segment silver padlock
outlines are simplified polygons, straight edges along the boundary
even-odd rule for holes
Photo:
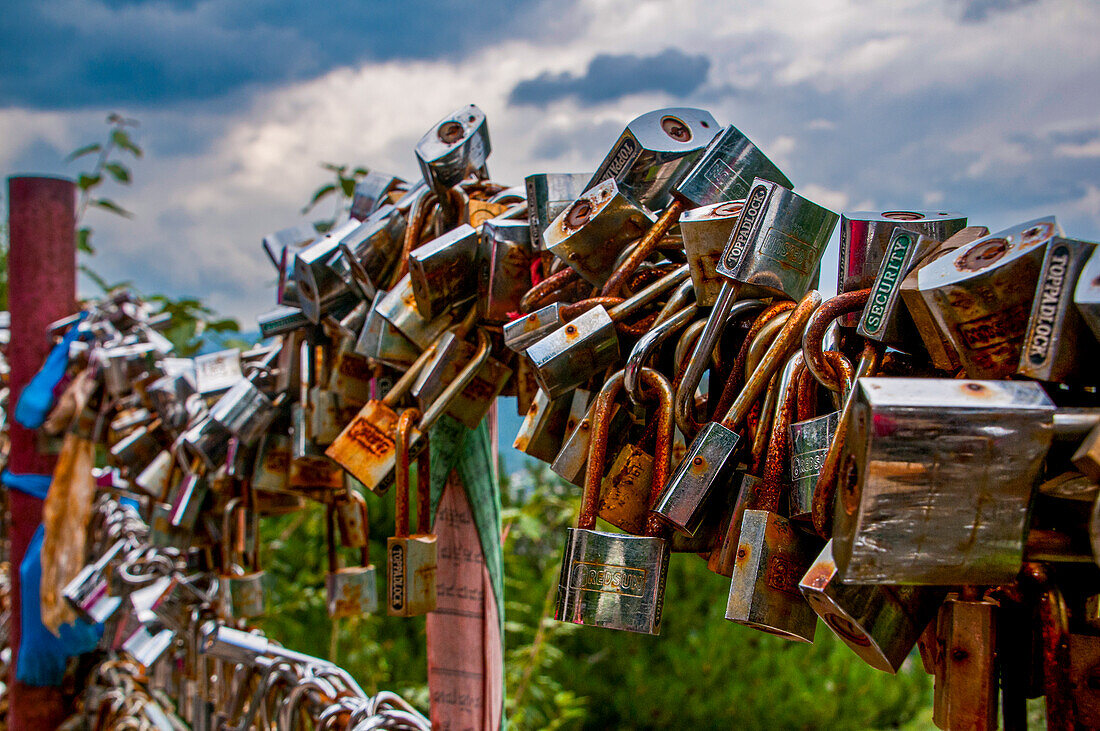
[[[720,129],[716,120],[705,110],[690,108],[664,108],[643,114],[631,121],[610,150],[587,185],[586,191],[609,179],[615,180],[627,194],[651,210],[661,210],[669,204],[672,190],[690,170]]]
[[[462,224],[413,250],[409,256],[409,273],[417,311],[423,319],[430,321],[437,318],[450,309],[459,306],[477,295],[479,241],[477,232],[468,224]]]
[[[744,199],[756,178],[772,181],[785,188],[794,188],[793,184],[763,152],[736,127],[729,125],[713,137],[703,153],[673,190],[673,194],[687,209],[712,206],[719,203]]]
[[[832,555],[832,540],[826,545],[799,583],[799,587],[810,605],[827,626],[867,664],[888,673],[896,673],[910,653],[929,622],[933,620],[944,597],[944,591],[930,587],[857,585],[842,583]]]
[[[680,217],[680,228],[696,297],[697,304],[704,307],[713,306],[726,279],[717,273],[716,268],[742,209],[745,200],[733,200],[684,211]]]
[[[543,234],[547,249],[563,260],[589,282],[597,286],[603,285],[614,269],[617,259],[628,244],[642,236],[655,220],[654,215],[623,192],[614,179],[604,181],[588,190],[552,221]]]
[[[422,409],[426,409],[458,375],[465,365],[472,360],[477,347],[460,336],[460,328],[443,334],[436,345],[433,358],[421,371],[410,392],[418,401]],[[476,429],[512,374],[512,370],[499,361],[490,356],[465,388],[458,394],[447,408],[446,413],[472,429]]]
[[[1094,251],[1079,276],[1074,294],[1074,302],[1080,314],[1096,338],[1100,341],[1100,255]]]
[[[403,369],[413,363],[422,350],[406,337],[383,316],[379,308],[388,293],[384,291],[379,291],[367,312],[364,324],[355,346],[355,352],[362,356],[373,359],[389,366]]]
[[[201,461],[209,471],[214,471],[224,462],[228,454],[229,442],[234,436],[227,428],[208,414],[198,421],[175,441],[177,458],[184,464],[192,464],[196,459]]]
[[[188,471],[177,485],[170,499],[169,525],[173,529],[190,533],[194,531],[210,490],[209,485],[204,475]]]
[[[333,618],[359,616],[377,611],[376,568],[370,563],[368,534],[360,546],[360,562],[358,566],[340,566],[337,554],[337,542],[334,534],[336,526],[336,507],[330,504],[326,510],[328,567],[326,578],[326,604],[329,616]],[[366,501],[356,493],[351,503],[361,515],[360,521],[364,527],[369,526]]]
[[[410,274],[406,274],[377,304],[377,312],[390,323],[421,350],[425,349],[441,335],[452,323],[452,317],[447,313],[431,319],[422,318],[417,309],[416,299]]]
[[[406,220],[403,214],[393,206],[387,204],[375,211],[358,226],[343,236],[339,242],[340,248],[339,257],[333,260],[332,268],[348,285],[352,284],[355,266],[361,267],[367,281],[366,289],[380,289],[398,263],[402,249],[406,226]]]
[[[495,217],[480,226],[479,237],[480,248],[477,305],[479,320],[500,325],[507,322],[513,314],[520,311],[520,302],[524,294],[532,287],[531,264],[534,255],[531,244],[530,226],[526,222]]]
[[[1000,378],[1014,373],[1019,364],[1020,353],[1046,247],[1053,237],[1060,235],[1060,229],[1053,216],[1030,221],[977,240],[917,269],[918,290],[942,338],[952,343],[967,376],[973,378]]]
[[[1091,376],[1098,352],[1096,340],[1091,335],[1072,301],[1074,288],[1096,247],[1094,243],[1055,237],[1049,242],[1041,266],[1036,290],[1021,351],[1017,374],[1041,380],[1062,383],[1076,378],[1083,367],[1087,367]]]
[[[347,283],[334,266],[334,262],[341,256],[340,241],[361,226],[358,220],[351,219],[335,227],[308,246],[294,255],[293,278],[297,286],[298,304],[311,323],[318,323],[323,315],[331,311],[337,303],[347,296],[350,290]]]
[[[196,412],[195,396],[196,392],[193,371],[169,375],[165,375],[146,386],[145,391],[148,400],[166,428],[175,432],[184,428]]]
[[[391,192],[408,186],[404,180],[395,176],[371,170],[363,179],[356,183],[353,193],[349,213],[354,219],[364,220],[387,203]]]
[[[219,424],[246,446],[251,446],[266,432],[276,415],[278,407],[249,379],[242,378],[229,389],[210,410],[210,419]]]
[[[593,173],[541,173],[527,176],[525,182],[531,245],[537,252],[546,248],[543,239],[543,232],[560,213],[582,195]]]
[[[529,347],[566,324],[561,309],[563,305],[559,303],[552,303],[530,313],[521,316],[503,325],[503,335],[505,347],[519,354],[524,354]]]
[[[546,463],[553,462],[563,443],[565,432],[573,401],[573,394],[566,394],[552,400],[543,389],[539,388],[536,393],[513,442],[513,448]]]
[[[222,521],[222,572],[219,577],[219,593],[229,617],[240,619],[246,619],[262,616],[266,609],[266,573],[259,567],[259,527],[249,524],[253,519],[240,499],[234,498],[227,504]],[[248,532],[252,535],[252,566],[247,566],[248,561],[243,550]]]
[[[251,484],[254,489],[269,492],[287,492],[289,485],[289,475],[291,440],[289,435],[270,432],[263,437],[257,450],[256,459],[251,478]]]
[[[176,633],[166,628],[152,629],[142,626],[123,643],[122,648],[139,667],[147,674],[152,670],[158,661],[165,657],[166,652],[172,647],[176,639]]]
[[[485,164],[491,148],[487,124],[484,113],[475,105],[468,105],[457,110],[440,121],[420,139],[415,148],[416,157],[424,180],[432,191],[439,197],[441,205],[446,206],[449,199],[449,189],[457,185],[473,173],[486,178]]]
[[[257,321],[261,337],[265,339],[286,334],[311,324],[300,308],[296,306],[278,305],[276,307],[257,316]]]
[[[894,232],[899,229],[909,231],[932,242],[942,242],[966,227],[967,218],[960,213],[919,210],[892,210],[883,212],[866,211],[848,212],[842,216],[840,226],[840,258],[837,289],[838,294],[871,287],[882,267]],[[847,327],[857,327],[860,314],[853,313],[842,318],[841,325]]]
[[[229,349],[207,354],[199,355],[194,358],[195,386],[197,392],[205,398],[219,394],[233,386],[243,375],[241,368],[240,351],[235,349]]]
[[[906,344],[919,343],[911,316],[902,304],[901,289],[906,276],[914,266],[936,247],[937,242],[907,229],[895,228],[883,255],[879,271],[871,287],[871,293],[859,319],[856,333],[863,337],[888,344],[912,352]]]
[[[1021,382],[891,378],[861,378],[857,383],[849,426],[840,459],[833,532],[835,561],[845,581],[873,584],[998,584],[1012,580],[1020,570],[1033,490],[1052,439],[1054,405],[1037,384]]]

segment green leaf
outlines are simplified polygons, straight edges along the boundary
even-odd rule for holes
[[[207,323],[207,328],[212,331],[217,332],[240,332],[240,325],[235,319],[229,318],[225,318],[217,320],[212,320]]]
[[[353,177],[358,178],[367,176],[370,172],[368,168],[362,167],[356,167],[353,173]]]
[[[307,213],[319,203],[322,199],[335,192],[336,188],[335,184],[327,184],[317,189],[314,193],[310,201],[301,211],[303,214]]]
[[[101,289],[104,294],[108,294],[116,290],[132,288],[132,282],[128,280],[121,281],[113,284],[108,283],[103,277],[86,265],[78,264],[78,270],[87,276]]]
[[[344,196],[349,198],[353,196],[356,183],[356,179],[340,176],[339,179]]]
[[[77,185],[82,192],[87,191],[98,185],[102,182],[102,176],[98,174],[92,175],[82,173],[78,176]]]
[[[95,251],[94,247],[90,244],[91,230],[89,227],[81,227],[76,233],[75,245],[78,252],[94,255]]]
[[[338,174],[343,174],[347,167],[346,165],[337,165],[330,163],[321,163],[320,165],[322,168]]]
[[[322,220],[313,222],[314,229],[320,234],[326,233],[332,229],[334,225],[334,221],[330,220]]]
[[[111,134],[111,140],[114,145],[133,154],[137,159],[143,156],[143,150],[133,142],[127,132],[123,129],[115,128]]]
[[[104,166],[104,168],[111,176],[115,180],[120,183],[127,184],[131,182],[131,174],[129,169],[120,163],[109,163]]]
[[[133,218],[133,214],[120,206],[116,203],[108,199],[102,198],[98,198],[91,201],[91,205],[98,207],[124,217],[129,218]]]
[[[93,143],[74,150],[66,159],[68,161],[72,161],[86,155],[100,152],[102,150],[102,146],[98,143]]]

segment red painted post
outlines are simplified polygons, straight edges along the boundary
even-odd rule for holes
[[[8,294],[11,317],[11,339],[8,349],[12,411],[20,393],[41,366],[51,347],[45,328],[53,322],[74,312],[76,297],[75,216],[76,188],[72,180],[46,177],[9,177],[9,231]],[[55,729],[68,713],[60,688],[39,688],[15,682],[13,661],[9,694],[8,728],[12,731]],[[13,660],[17,657],[20,635],[19,566],[42,515],[42,501],[13,490],[9,492],[12,586],[11,643]],[[17,474],[52,474],[56,457],[38,452],[36,435],[9,419],[11,442],[8,470]]]

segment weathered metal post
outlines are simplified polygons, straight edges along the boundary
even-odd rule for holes
[[[52,322],[74,312],[76,293],[76,260],[75,253],[76,191],[74,182],[67,179],[29,176],[8,178],[9,210],[8,298],[11,315],[11,339],[7,354],[10,364],[10,408],[42,364],[51,347],[45,328]],[[15,681],[15,660],[19,648],[21,611],[19,581],[19,568],[34,531],[42,519],[42,501],[13,489],[8,495],[11,554],[12,611],[10,633],[13,663],[10,681],[8,729],[22,731],[56,728],[67,713],[60,688],[28,686]],[[8,469],[15,474],[51,474],[57,456],[39,452],[36,434],[9,419],[11,443]]]

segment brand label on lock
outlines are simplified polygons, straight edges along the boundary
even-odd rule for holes
[[[392,611],[399,611],[405,607],[406,603],[405,592],[404,571],[406,564],[405,548],[403,544],[395,543],[389,546],[390,572],[390,578],[388,587],[389,603]]]
[[[619,565],[584,562],[575,562],[572,568],[570,584],[573,588],[583,591],[590,591],[636,597],[641,597],[645,588],[647,572],[643,569]]]

